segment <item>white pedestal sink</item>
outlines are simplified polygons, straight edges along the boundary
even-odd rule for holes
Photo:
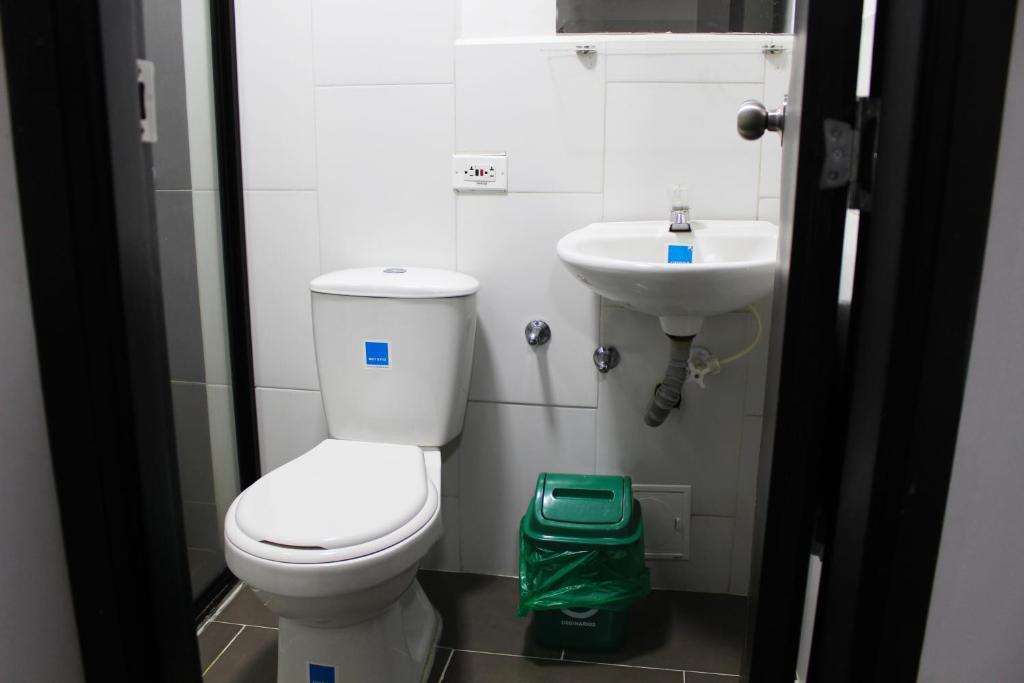
[[[705,317],[731,312],[753,303],[771,291],[776,260],[778,227],[765,221],[708,220],[691,222],[693,232],[669,232],[669,220],[654,221],[595,223],[566,235],[557,245],[557,253],[569,271],[598,294],[634,310],[658,316],[663,330],[671,336],[689,337],[698,334]],[[692,263],[668,262],[669,245],[692,246]]]

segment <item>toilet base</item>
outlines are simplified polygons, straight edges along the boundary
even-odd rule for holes
[[[428,676],[441,630],[441,619],[415,579],[398,600],[376,616],[343,628],[321,628],[311,622],[281,617],[279,623],[277,683],[421,683]]]

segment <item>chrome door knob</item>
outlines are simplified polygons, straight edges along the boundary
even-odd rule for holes
[[[776,110],[770,111],[759,100],[749,99],[741,104],[737,114],[737,129],[740,136],[748,140],[755,140],[761,138],[765,131],[783,132],[787,102],[788,98],[784,98],[782,105]]]

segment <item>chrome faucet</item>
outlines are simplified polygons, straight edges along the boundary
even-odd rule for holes
[[[691,232],[692,230],[689,219],[690,208],[687,205],[682,207],[674,207],[671,213],[671,217],[670,232]]]
[[[688,198],[688,191],[686,187],[681,185],[676,185],[671,188],[671,204],[672,208],[670,216],[671,220],[670,228],[670,232],[692,232],[690,221],[690,208]]]

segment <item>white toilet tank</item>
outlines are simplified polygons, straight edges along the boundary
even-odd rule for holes
[[[475,337],[477,280],[465,274],[436,268],[380,268],[346,269],[322,275],[311,282],[313,328],[319,379],[330,437],[339,439],[440,447],[461,433],[467,400]]]

